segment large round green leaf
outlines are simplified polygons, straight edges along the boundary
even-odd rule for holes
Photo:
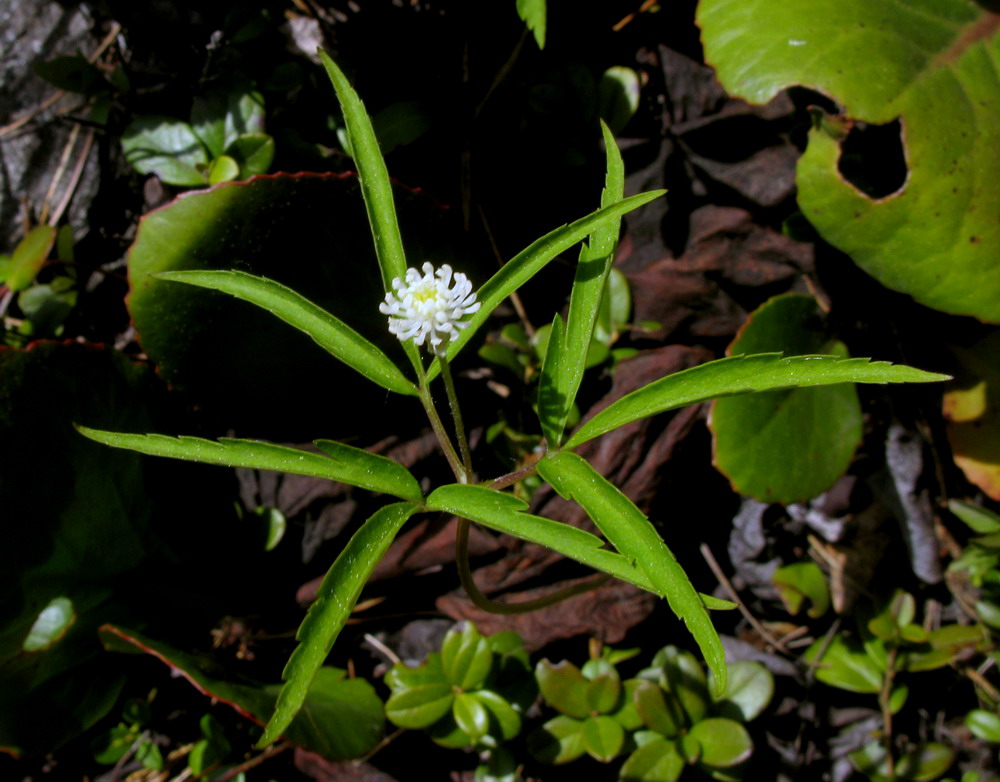
[[[846,470],[862,435],[862,415],[856,391],[851,384],[778,391],[720,399],[713,403],[711,425],[714,441],[714,463],[728,477],[738,492],[769,502],[793,503],[807,500],[828,489]],[[728,350],[732,355],[779,351],[792,355],[827,354],[846,356],[846,347],[828,336],[813,297],[790,293],[773,298],[756,310]]]
[[[861,0],[701,0],[698,17],[707,56],[728,92],[756,103],[765,103],[786,86],[801,85],[821,91],[839,103],[846,116],[841,121],[822,123],[812,131],[797,176],[800,206],[826,240],[851,256],[862,268],[885,284],[937,309],[1000,323],[1000,275],[995,274],[1000,241],[1000,103],[997,64],[1000,59],[1000,16],[971,0],[896,0],[890,3]],[[898,118],[908,175],[901,188],[886,197],[871,198],[845,179],[839,168],[844,132],[855,121],[882,124]]]
[[[378,306],[385,296],[357,178],[351,175],[275,174],[188,193],[144,217],[129,255],[130,294],[128,304],[141,344],[167,382],[190,391],[202,404],[225,415],[232,427],[263,437],[272,436],[266,425],[271,413],[281,420],[272,428],[274,437],[346,436],[372,420],[391,425],[385,416],[385,396],[361,376],[339,363],[305,336],[262,309],[219,292],[153,278],[165,271],[237,269],[276,280],[327,310],[408,366],[397,341],[390,336]],[[397,187],[395,195],[411,264],[449,262],[464,272],[469,263],[442,248],[450,232],[443,229],[443,211],[426,198]]]

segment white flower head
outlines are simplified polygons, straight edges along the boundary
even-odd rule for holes
[[[430,348],[436,355],[444,355],[447,345],[468,323],[462,318],[476,312],[481,306],[466,275],[454,272],[446,263],[436,270],[430,262],[422,264],[423,275],[416,268],[407,268],[404,278],[395,278],[392,282],[392,291],[387,293],[379,308],[380,312],[389,316],[388,323],[389,331],[403,341],[412,339],[419,347],[427,340]]]

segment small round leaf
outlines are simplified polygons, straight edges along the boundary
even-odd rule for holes
[[[602,762],[608,762],[616,757],[621,751],[624,745],[625,733],[621,725],[611,717],[602,716],[588,718],[583,724],[583,737],[586,750],[591,756]]]
[[[726,768],[739,764],[749,758],[753,750],[753,742],[745,728],[737,722],[723,718],[711,718],[702,721],[693,726],[688,736],[697,740],[702,748],[699,762],[709,767]]]

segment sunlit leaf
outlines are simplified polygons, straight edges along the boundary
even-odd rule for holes
[[[447,354],[449,359],[453,359],[478,329],[489,317],[498,305],[530,279],[560,253],[570,248],[609,221],[616,221],[623,215],[661,196],[665,191],[660,190],[636,195],[599,210],[570,224],[554,230],[532,243],[509,261],[488,281],[476,292],[481,308],[467,320],[468,326],[461,331],[458,338],[449,343]],[[436,361],[428,372],[430,377],[435,377],[439,369]]]
[[[533,34],[539,49],[544,49],[546,36],[546,0],[516,0],[516,8],[519,16],[525,23],[527,27]]]
[[[9,289],[16,292],[23,290],[32,284],[47,259],[56,239],[56,228],[46,225],[40,225],[30,230],[24,238],[19,242],[10,258],[6,271],[6,284]]]
[[[799,388],[718,399],[712,406],[710,424],[713,436],[713,463],[731,482],[736,492],[768,502],[790,503],[807,501],[830,488],[846,471],[861,440],[863,421],[860,402],[854,385],[838,384],[830,386]],[[726,352],[732,355],[782,352],[786,355],[828,354],[843,357],[847,355],[846,345],[831,336],[814,297],[800,294],[784,294],[771,298],[752,313]]]
[[[206,150],[188,123],[169,117],[157,115],[140,116],[128,126],[122,136],[122,146],[127,161],[141,174],[154,174],[167,184],[186,186],[202,185],[207,183],[206,169],[209,162]]]
[[[655,591],[647,576],[621,555],[603,548],[604,542],[598,537],[576,527],[526,513],[527,504],[512,495],[478,486],[453,484],[440,487],[427,496],[426,504],[429,510],[445,511],[469,519],[489,528],[532,542],[543,545],[579,562],[650,591]]]
[[[565,448],[573,448],[593,438],[631,422],[673,409],[722,397],[746,393],[851,382],[870,383],[930,382],[946,380],[947,376],[905,366],[873,361],[863,358],[840,358],[828,356],[803,356],[785,357],[779,354],[760,354],[724,358],[672,374],[633,392],[613,403],[582,425],[565,444]]]
[[[1000,281],[994,263],[1000,249],[1000,190],[994,186],[1000,175],[1000,104],[997,100],[996,62],[1000,59],[1000,41],[994,5],[966,0],[895,0],[889,4],[863,0],[701,0],[698,13],[706,56],[728,93],[764,105],[780,91],[795,84],[814,89],[838,104],[844,116],[814,128],[797,171],[798,200],[803,212],[824,237],[882,283],[943,311],[1000,322]],[[844,175],[844,126],[860,122],[878,125],[897,120],[901,176],[897,191],[869,194]],[[872,164],[882,167],[886,154]]]
[[[617,217],[602,224],[590,237],[581,250],[574,279],[561,350],[550,372],[551,378],[546,385],[540,384],[540,413],[542,392],[550,383],[548,408],[555,406],[555,413],[547,411],[548,431],[543,430],[551,446],[560,444],[568,415],[580,386],[605,288],[619,234],[621,219]],[[601,203],[603,209],[622,201],[624,185],[624,166],[615,139],[607,127],[602,123],[606,151],[607,171]],[[542,380],[546,381],[546,368],[550,359],[547,351]]]
[[[419,488],[412,476],[406,479],[400,471],[406,469],[395,465],[388,467],[384,458],[340,444],[335,448],[327,441],[321,441],[333,452],[334,458],[295,448],[257,441],[222,438],[216,441],[184,436],[178,437],[156,434],[145,435],[109,432],[77,425],[78,432],[91,439],[112,446],[151,455],[224,466],[277,471],[328,479],[420,502]]]
[[[672,610],[685,624],[694,636],[713,674],[716,691],[721,694],[726,688],[725,652],[700,596],[658,532],[640,510],[620,491],[593,469],[585,460],[573,453],[562,452],[547,456],[538,463],[538,471],[564,498],[573,499],[580,504],[605,536],[626,559],[637,564],[653,584],[655,593],[665,596]]]
[[[403,501],[384,507],[371,516],[351,538],[327,573],[313,603],[296,636],[299,643],[288,662],[283,673],[284,684],[278,696],[274,713],[257,745],[266,746],[284,734],[305,700],[310,684],[326,658],[355,605],[368,578],[402,526],[420,507]]]

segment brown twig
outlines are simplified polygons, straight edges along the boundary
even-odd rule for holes
[[[757,632],[772,646],[783,653],[788,654],[788,651],[783,642],[772,635],[749,611],[718,564],[708,545],[703,543],[700,548],[703,557],[731,601],[737,604],[739,611]]]

